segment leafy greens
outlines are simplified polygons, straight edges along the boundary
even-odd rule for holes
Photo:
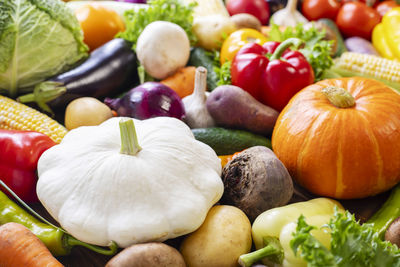
[[[124,14],[124,18],[126,25],[126,30],[117,36],[120,37],[132,43],[134,50],[138,38],[146,26],[152,22],[159,20],[164,21],[168,21],[176,24],[183,28],[187,34],[191,44],[196,44],[197,39],[192,31],[193,17],[193,11],[195,4],[184,5],[178,0],[152,0],[148,2],[148,8],[136,10],[127,10]]]
[[[329,69],[333,64],[333,60],[330,54],[333,46],[333,41],[324,40],[325,36],[325,32],[319,30],[313,26],[306,29],[302,24],[298,24],[294,27],[287,27],[282,32],[277,24],[271,24],[271,29],[268,35],[270,40],[274,41],[281,42],[289,38],[295,37],[301,39],[305,42],[305,46],[299,50],[306,58],[312,67],[314,71],[316,81],[321,80],[324,70]]]
[[[31,91],[34,85],[48,78],[68,69],[80,60],[84,58],[88,55],[88,48],[83,42],[83,35],[79,24],[73,13],[62,1],[56,0],[7,0],[0,3],[0,93],[16,97],[19,93]]]
[[[378,233],[367,224],[360,225],[352,214],[347,211],[343,214],[336,211],[334,216],[326,226],[331,232],[331,246],[330,250],[322,245],[318,240],[313,237],[309,232],[316,228],[307,224],[303,215],[299,218],[296,230],[293,235],[294,237],[291,241],[290,245],[295,254],[300,253],[300,256],[307,262],[309,267],[369,267],[388,266],[395,267],[400,266],[400,250],[389,242],[381,240]]]

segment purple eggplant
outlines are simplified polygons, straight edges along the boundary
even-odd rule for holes
[[[119,116],[131,117],[142,120],[154,117],[163,116],[175,117],[182,120],[185,115],[184,106],[182,100],[177,94],[177,93],[167,86],[158,82],[146,82],[132,89],[120,98],[106,98],[103,102],[112,109],[116,111]]]
[[[33,93],[18,97],[19,102],[35,102],[44,110],[51,113],[52,109],[57,111],[64,110],[68,103],[77,98],[85,96],[90,96],[102,100],[107,96],[114,96],[126,91],[138,84],[139,80],[137,69],[137,60],[135,52],[131,48],[132,44],[119,37],[108,42],[91,53],[88,59],[81,64],[74,68],[37,85]]]

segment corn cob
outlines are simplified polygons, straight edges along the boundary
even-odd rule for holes
[[[380,81],[397,90],[400,91],[400,62],[395,61],[380,57],[371,55],[352,52],[344,52],[339,58],[335,59],[332,69],[335,73],[345,77],[358,76],[375,79]]]
[[[23,104],[17,102],[9,98],[0,95],[0,129],[22,130],[26,130],[39,132],[48,135],[54,142],[60,143],[62,139],[67,132],[66,128],[57,122],[46,115],[38,111]]]

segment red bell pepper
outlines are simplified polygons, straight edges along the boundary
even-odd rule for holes
[[[56,144],[51,138],[44,134],[31,131],[21,131],[0,129],[0,179],[5,183],[23,200],[27,202],[34,202],[38,201],[36,190],[37,177],[36,172],[38,159],[44,151]]]
[[[233,60],[231,70],[232,84],[242,88],[262,103],[279,111],[283,109],[295,93],[314,82],[314,73],[311,66],[303,55],[298,51],[293,51],[288,48],[291,46],[299,47],[303,42],[297,38],[290,38],[281,43],[277,42],[267,42],[262,46],[255,43],[251,43],[247,44],[240,49]]]

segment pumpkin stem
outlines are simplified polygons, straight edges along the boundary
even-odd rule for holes
[[[125,154],[131,155],[135,155],[142,149],[139,144],[137,136],[133,119],[130,119],[122,118],[119,123],[120,128],[121,142],[121,148],[120,153]]]
[[[329,86],[322,89],[322,92],[328,99],[333,105],[339,108],[349,108],[354,106],[355,102],[354,98],[348,91],[343,88],[334,86]]]

